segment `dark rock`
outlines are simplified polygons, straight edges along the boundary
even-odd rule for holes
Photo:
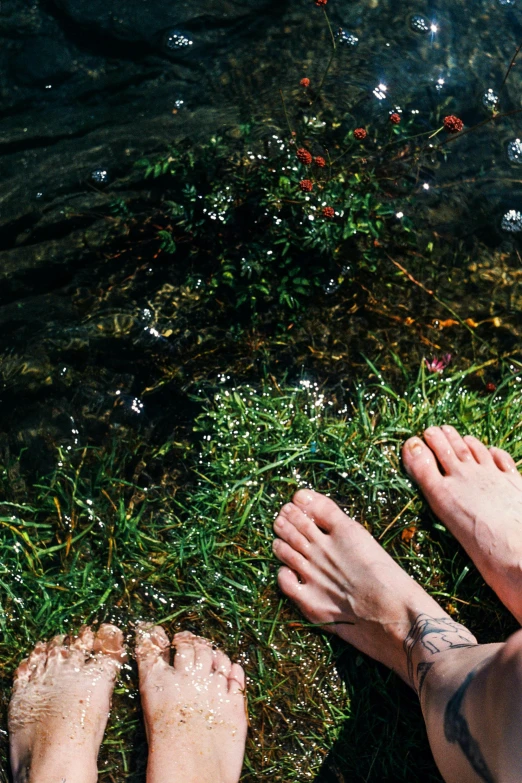
[[[44,37],[34,37],[25,41],[12,63],[12,72],[19,83],[26,84],[55,85],[68,77],[72,71],[73,65],[70,53],[66,46],[50,38]]]

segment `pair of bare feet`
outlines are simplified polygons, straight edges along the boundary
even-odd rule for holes
[[[176,633],[172,642],[175,652],[172,666],[170,662],[171,643],[161,627],[142,623],[137,626],[135,656],[138,664],[140,692],[149,747],[147,783],[165,783],[172,780],[193,783],[237,783],[241,772],[247,727],[244,671],[209,642],[188,632]],[[15,783],[94,783],[97,778],[97,758],[109,715],[112,692],[117,674],[127,658],[121,630],[111,625],[102,625],[96,634],[85,626],[75,638],[56,637],[49,643],[39,642],[27,660],[17,670],[9,712],[9,728],[12,773]]]
[[[385,551],[364,527],[344,514],[332,500],[313,491],[299,490],[291,503],[284,506],[275,521],[274,553],[283,564],[277,576],[281,590],[294,601],[308,620],[338,634],[341,638],[394,670],[418,691],[432,663],[434,652],[478,644],[472,634],[448,615]],[[426,429],[423,440],[416,437],[408,439],[403,448],[403,462],[407,471],[418,484],[432,509],[464,547],[487,582],[518,621],[522,623],[522,479],[512,458],[502,449],[487,447],[474,437],[461,437],[454,427],[445,425]]]
[[[311,622],[319,624],[391,668],[420,692],[436,652],[478,645],[470,631],[452,620],[429,595],[402,570],[362,526],[345,515],[333,501],[311,490],[300,490],[275,519],[274,553],[284,564],[278,575],[279,585]],[[246,735],[243,671],[206,641],[187,633],[174,636],[175,658],[170,665],[170,642],[160,627],[140,626],[137,632],[136,656],[140,674],[140,689],[149,743],[148,783],[182,780],[186,783],[238,783]],[[115,677],[125,657],[121,632],[113,626],[102,626],[95,636],[88,628],[68,644],[61,638],[38,644],[28,660],[19,666],[10,708],[11,756],[15,783],[91,783],[96,777],[96,759],[107,720]],[[423,441],[413,437],[404,444],[404,466],[419,485],[435,513],[462,543],[486,580],[518,620],[522,622],[522,480],[510,455],[499,449],[488,449],[473,437],[462,438],[453,427],[445,426],[426,429]]]

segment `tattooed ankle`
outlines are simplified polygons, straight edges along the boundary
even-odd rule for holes
[[[435,618],[425,614],[421,614],[417,616],[404,641],[403,647],[406,655],[408,674],[410,681],[419,694],[425,679],[431,666],[425,664],[434,662],[425,660],[431,656],[447,650],[473,646],[477,645],[477,639],[462,625],[455,622],[448,617]],[[423,659],[414,674],[414,657]]]

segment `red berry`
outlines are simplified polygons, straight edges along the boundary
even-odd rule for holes
[[[315,2],[316,6],[321,7],[325,7],[328,1],[329,0],[315,0]]]
[[[321,156],[316,156],[314,159],[315,166],[316,165],[321,168],[326,166],[326,160]]]
[[[459,118],[453,115],[449,115],[444,118],[443,123],[445,129],[450,133],[457,133],[463,130],[464,125],[463,121]]]
[[[324,217],[328,219],[332,219],[335,215],[335,211],[333,207],[329,206],[325,206],[322,211],[323,218]]]
[[[313,187],[313,184],[311,180],[307,179],[304,179],[299,182],[299,186],[302,191],[304,192],[308,192],[312,191]]]
[[[398,125],[401,121],[401,116],[397,113],[395,112],[390,115],[389,119],[392,124]]]
[[[305,88],[310,86],[310,79],[306,77],[305,77],[300,80],[300,85]]]
[[[300,162],[308,166],[312,161],[312,156],[310,152],[304,148],[299,148],[296,153],[296,155]]]
[[[353,131],[353,133],[354,137],[358,140],[362,140],[366,138],[367,134],[367,131],[363,128],[358,128]]]
[[[485,387],[487,392],[491,393],[495,391],[496,390],[496,386],[494,383],[490,382],[488,382]]]

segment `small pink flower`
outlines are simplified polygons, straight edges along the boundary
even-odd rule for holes
[[[442,373],[446,367],[450,364],[452,358],[451,354],[444,354],[440,359],[435,357],[430,361],[427,359],[424,360],[426,365],[427,370],[432,373]]]

